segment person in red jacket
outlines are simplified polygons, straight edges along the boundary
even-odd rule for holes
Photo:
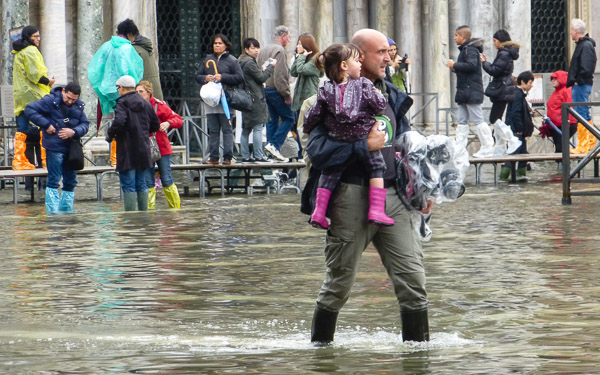
[[[560,70],[555,72],[551,76],[551,81],[555,90],[547,101],[547,116],[550,122],[560,130],[561,128],[561,103],[572,102],[571,87],[567,88],[567,82],[568,72]],[[552,135],[554,142],[556,153],[562,153],[562,132],[559,132],[556,128],[552,127]],[[570,136],[573,136],[577,130],[577,121],[570,114],[569,119],[569,132]]]
[[[155,163],[158,165],[161,182],[168,204],[170,208],[180,208],[180,197],[176,186],[173,180],[170,166],[172,153],[173,153],[167,133],[169,129],[176,129],[182,127],[182,119],[180,115],[175,112],[164,102],[154,97],[152,85],[149,81],[141,80],[136,87],[137,93],[150,103],[154,109],[160,121],[160,130],[156,132],[156,138],[161,154],[161,158]],[[156,193],[154,168],[150,168],[146,179],[149,190],[149,199],[148,208],[153,210],[156,206]]]

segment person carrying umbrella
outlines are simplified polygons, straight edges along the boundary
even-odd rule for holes
[[[236,58],[229,54],[232,46],[228,38],[222,34],[216,34],[212,39],[212,43],[213,53],[209,54],[197,73],[196,78],[197,82],[202,86],[210,82],[222,83],[224,89],[222,93],[221,106],[212,107],[204,103],[204,110],[207,116],[207,121],[209,136],[209,151],[210,155],[205,164],[218,165],[220,158],[220,134],[223,133],[223,165],[230,165],[233,160],[233,146],[234,142],[231,116],[224,92],[227,88],[237,86],[243,82],[243,74],[240,66]]]

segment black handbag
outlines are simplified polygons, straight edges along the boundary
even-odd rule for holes
[[[78,139],[72,138],[69,147],[68,157],[67,161],[69,166],[72,170],[82,170],[84,167],[84,159],[83,146],[81,142],[81,139],[77,138]]]
[[[489,97],[492,98],[500,96],[503,92],[505,85],[505,84],[504,80],[500,79],[501,80],[494,80],[490,82],[486,89],[484,94]]]
[[[76,138],[72,137],[69,145],[69,149],[67,157],[67,163],[72,170],[80,170],[84,169],[84,159],[83,146],[80,138]],[[70,120],[64,107],[61,105],[59,106],[63,116],[63,121],[66,128],[70,121]]]
[[[229,88],[225,90],[226,97],[229,107],[243,112],[246,111],[251,111],[253,103],[253,99],[251,94],[246,88],[245,81],[242,88],[237,87]]]

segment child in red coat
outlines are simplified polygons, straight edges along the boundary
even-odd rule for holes
[[[572,102],[571,88],[566,87],[568,72],[560,70],[555,72],[551,76],[551,81],[555,90],[547,101],[547,116],[550,122],[560,130],[561,126],[561,104],[563,103]],[[556,128],[552,127],[552,135],[554,142],[556,153],[562,153],[562,136]],[[570,114],[569,119],[569,133],[572,137],[577,130],[577,121]]]

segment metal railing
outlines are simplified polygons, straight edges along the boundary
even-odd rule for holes
[[[600,131],[592,124],[586,120],[571,107],[592,106],[600,106],[600,102],[581,102],[577,103],[562,103],[561,107],[562,149],[563,185],[563,190],[562,205],[570,205],[572,202],[571,196],[583,196],[600,195],[600,190],[571,192],[571,183],[600,183],[598,161],[597,156],[600,152],[600,144],[597,144],[571,171],[570,164],[570,143],[569,145],[570,136],[569,115],[571,115],[594,136],[596,140],[600,139]],[[594,178],[584,178],[576,177],[590,161],[594,160]]]

